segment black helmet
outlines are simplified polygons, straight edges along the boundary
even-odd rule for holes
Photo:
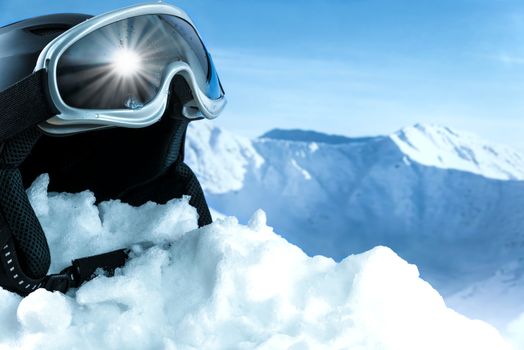
[[[171,81],[169,87],[169,97],[163,114],[159,121],[146,127],[138,128],[114,127],[77,133],[60,137],[46,134],[36,125],[31,125],[0,143],[0,286],[24,296],[39,287],[63,291],[76,286],[89,278],[98,267],[106,268],[109,272],[124,263],[127,256],[125,249],[92,257],[74,260],[72,265],[59,274],[47,276],[50,263],[50,251],[42,228],[28,200],[25,190],[41,173],[50,173],[49,191],[76,192],[86,190],[93,191],[98,200],[119,199],[133,205],[140,205],[148,201],[163,202],[186,195],[191,195],[190,204],[197,208],[200,226],[211,223],[211,216],[199,183],[192,171],[184,162],[184,143],[187,126],[190,121],[182,112],[186,104],[194,98],[187,80],[177,74]],[[91,17],[83,14],[57,14],[29,19],[0,28],[0,92],[33,73],[36,62],[42,50],[59,35]],[[8,124],[0,119],[0,129],[7,128]],[[0,113],[6,113],[6,106]]]
[[[38,57],[43,48],[60,34],[74,26],[93,16],[82,14],[53,14],[20,21],[0,28],[0,68],[3,72],[0,76],[0,92],[33,72]]]

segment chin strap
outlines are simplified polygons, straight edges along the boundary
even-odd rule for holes
[[[25,130],[52,117],[58,113],[49,101],[48,97],[47,78],[47,71],[43,69],[33,73],[0,93],[0,144]]]
[[[42,286],[49,291],[59,291],[63,293],[67,292],[71,288],[77,288],[83,283],[92,279],[98,271],[103,270],[105,275],[109,276],[113,276],[116,269],[124,266],[129,256],[130,249],[120,249],[111,252],[98,255],[73,260],[71,266],[63,270],[58,274],[49,275],[44,278]]]

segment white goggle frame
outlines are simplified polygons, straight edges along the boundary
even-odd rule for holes
[[[174,76],[179,74],[185,79],[192,91],[194,99],[185,104],[182,112],[185,117],[192,119],[203,117],[213,120],[221,113],[226,104],[226,99],[223,95],[217,99],[210,99],[200,88],[191,67],[186,63],[181,61],[173,62],[167,67],[157,95],[148,103],[140,109],[83,109],[70,107],[64,102],[59,92],[57,80],[57,64],[62,54],[71,46],[79,40],[94,31],[110,24],[132,17],[144,15],[171,15],[184,19],[194,28],[196,33],[200,36],[189,16],[183,10],[171,5],[155,3],[156,4],[146,4],[129,7],[93,17],[71,28],[50,42],[40,54],[34,71],[45,69],[48,73],[48,90],[52,102],[59,113],[38,126],[44,131],[51,134],[70,134],[89,130],[114,126],[133,128],[140,128],[148,126],[158,121],[163,114],[167,106],[170,84]]]

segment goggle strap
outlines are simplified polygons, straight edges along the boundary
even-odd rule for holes
[[[47,71],[44,68],[31,74],[0,93],[0,144],[23,131],[31,127],[52,117],[58,113],[54,108],[48,97],[47,90]]]

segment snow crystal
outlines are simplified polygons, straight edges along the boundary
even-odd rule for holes
[[[326,349],[415,350],[511,349],[494,328],[480,321],[472,321],[447,308],[442,298],[429,284],[420,279],[417,268],[401,259],[390,248],[378,247],[363,254],[350,256],[339,263],[321,256],[310,257],[275,233],[266,223],[265,213],[257,211],[246,227],[233,218],[226,218],[196,230],[196,213],[189,205],[187,199],[174,200],[164,205],[147,204],[134,208],[117,201],[103,203],[96,208],[91,193],[42,195],[48,179],[41,176],[29,192],[46,232],[50,238],[52,254],[58,268],[71,258],[103,252],[118,245],[147,240],[156,245],[139,252],[113,277],[101,275],[66,295],[39,290],[24,299],[0,289],[0,349],[66,349],[77,348],[100,349]]]

